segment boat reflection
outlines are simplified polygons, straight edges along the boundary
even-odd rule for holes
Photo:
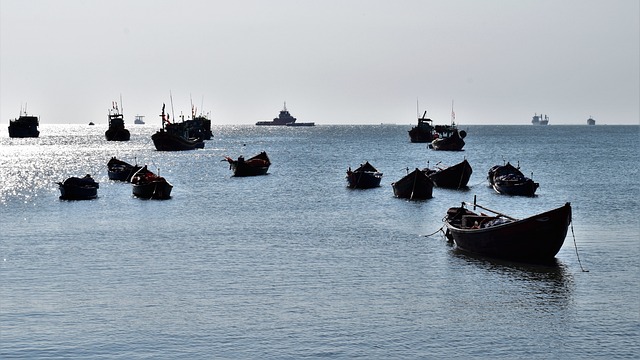
[[[468,270],[476,276],[479,269],[482,276],[491,283],[497,284],[495,290],[504,290],[508,288],[514,288],[518,290],[516,294],[509,295],[514,297],[512,301],[531,306],[535,305],[538,310],[546,312],[561,308],[566,308],[571,303],[574,286],[574,279],[566,265],[556,258],[542,264],[538,263],[534,264],[503,260],[485,257],[458,249],[453,247],[450,251],[456,268],[460,271]],[[492,279],[485,278],[492,277]]]

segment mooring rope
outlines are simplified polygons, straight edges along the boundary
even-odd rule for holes
[[[476,186],[484,183],[487,182],[487,179],[485,179],[480,182],[469,187],[474,187]]]
[[[583,266],[582,265],[579,255],[574,231],[573,226],[573,222],[571,222],[571,229],[574,243],[575,251],[577,256],[578,262],[583,272],[589,272],[589,270],[585,270]]]
[[[439,229],[432,233],[427,235],[423,235],[426,237],[429,237],[434,235],[439,232],[442,231],[445,226],[444,224],[443,226],[439,228]]]

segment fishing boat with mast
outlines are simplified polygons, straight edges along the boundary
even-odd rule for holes
[[[21,109],[19,117],[15,119],[9,121],[8,131],[11,138],[35,138],[39,137],[39,132],[38,128],[39,124],[39,118],[36,116],[28,115],[26,109],[26,103],[24,109],[25,110]]]
[[[168,114],[165,114],[165,104],[163,103],[161,116],[162,122],[162,128],[153,135],[152,138],[154,145],[158,151],[177,151],[192,150],[200,148],[204,148],[204,142],[202,138],[198,137],[191,137],[187,126],[184,121],[180,122],[171,122]]]
[[[450,151],[461,151],[465,144],[463,139],[467,136],[466,131],[462,130],[458,130],[455,120],[455,113],[453,109],[453,102],[452,100],[451,119],[451,125],[435,125],[435,131],[436,135],[429,145],[429,147],[435,150]]]
[[[125,128],[123,115],[123,111],[118,108],[118,102],[112,102],[112,107],[108,113],[108,129],[105,133],[105,137],[107,141],[130,141],[130,132]],[[122,106],[122,97],[120,103]]]
[[[434,128],[432,119],[426,117],[427,111],[425,110],[422,116],[418,118],[418,124],[410,129],[408,132],[410,139],[411,143],[429,143],[436,138],[435,128]]]
[[[185,125],[189,134],[189,137],[198,138],[205,140],[211,140],[213,136],[212,132],[211,127],[210,113],[205,114],[201,112],[198,114],[198,110],[191,101],[191,119],[186,121]]]

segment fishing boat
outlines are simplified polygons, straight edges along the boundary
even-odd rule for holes
[[[81,178],[75,177],[68,178],[63,182],[58,182],[60,193],[61,191],[60,199],[67,200],[86,200],[95,199],[97,196],[97,191],[100,185],[88,174]]]
[[[438,125],[434,126],[434,136],[428,147],[435,150],[446,151],[461,151],[465,144],[464,139],[467,135],[465,130],[459,130],[455,122],[455,113],[453,109],[453,102],[452,100],[451,121],[450,125]]]
[[[531,121],[532,124],[535,125],[548,125],[549,121],[549,119],[548,115],[544,115],[544,118],[542,114],[538,115],[537,113],[534,113],[534,115]]]
[[[394,195],[399,198],[405,198],[411,200],[420,200],[432,198],[433,182],[424,172],[417,168],[416,169],[399,180],[391,184],[393,189]]]
[[[170,120],[168,114],[165,114],[165,104],[163,104],[161,117],[162,119],[162,128],[152,136],[152,138],[154,145],[158,151],[177,151],[192,150],[200,148],[204,148],[204,142],[202,138],[194,137],[189,137],[189,129],[184,123],[172,122]]]
[[[421,117],[418,117],[418,124],[412,128],[408,131],[411,143],[429,143],[433,141],[436,137],[435,128],[434,128],[432,119],[426,117],[427,111],[425,111]]]
[[[271,121],[259,121],[255,124],[258,126],[313,126],[316,124],[312,122],[302,123],[296,123],[297,119],[290,114],[286,107],[286,101],[283,108],[280,112],[278,116]]]
[[[462,130],[459,131],[454,123],[453,125],[436,125],[435,130],[438,136],[431,142],[432,143],[428,146],[434,150],[447,151],[461,151],[465,144],[464,140],[463,140],[466,136],[466,131]]]
[[[142,115],[136,115],[135,117],[134,124],[140,125],[144,125],[145,124],[144,120],[144,116]]]
[[[436,187],[456,189],[461,189],[466,188],[472,172],[472,168],[465,158],[461,163],[448,167],[440,166],[440,162],[436,164],[435,168],[425,168],[423,170],[432,181]]]
[[[133,195],[139,198],[146,199],[158,199],[162,200],[170,198],[173,186],[164,178],[148,170],[146,165],[135,173],[131,179]]]
[[[10,120],[8,128],[9,136],[11,138],[26,138],[31,137],[35,138],[39,137],[39,132],[38,128],[39,124],[39,118],[36,116],[28,115],[26,111],[26,105],[24,110],[21,109],[19,117],[16,119]]]
[[[186,125],[189,137],[196,138],[200,138],[204,140],[212,140],[213,134],[211,128],[211,121],[209,118],[209,114],[205,115],[205,114],[196,115],[195,112],[192,112],[192,119],[186,121]]]
[[[462,207],[453,207],[448,210],[444,220],[446,227],[446,237],[451,241],[461,250],[484,256],[509,260],[538,263],[553,260],[555,256],[563,245],[571,219],[571,205],[567,202],[564,206],[523,219],[517,219],[479,205],[474,200],[474,204],[462,203]],[[494,215],[478,214],[465,207],[472,205],[492,213]]]
[[[234,176],[239,177],[263,175],[266,175],[270,165],[271,165],[270,160],[265,151],[262,152],[250,158],[245,160],[243,156],[239,156],[237,160],[233,160],[233,159],[229,157],[225,157],[225,160],[229,163],[229,167],[233,172]]]
[[[534,196],[535,192],[539,186],[539,183],[534,182],[531,178],[526,177],[519,169],[519,166],[515,167],[508,162],[504,165],[496,165],[491,168],[488,173],[488,181],[495,191],[501,194],[525,196]]]
[[[107,141],[130,141],[130,132],[125,128],[123,115],[122,111],[118,107],[117,102],[112,102],[112,107],[108,113],[108,130],[106,130],[105,135]]]
[[[346,180],[347,178],[348,187],[351,188],[365,189],[370,188],[379,187],[383,173],[379,172],[374,166],[372,166],[368,161],[360,165],[357,169],[352,171],[350,167],[347,171]]]
[[[107,162],[108,176],[110,180],[123,181],[130,182],[132,177],[137,171],[141,169],[141,166],[135,165],[130,164],[124,161],[118,159],[113,157]]]
[[[591,125],[590,126],[597,124],[596,123],[595,119],[591,118],[593,117],[589,117],[587,120],[587,125]]]

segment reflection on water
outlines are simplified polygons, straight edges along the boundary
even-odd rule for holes
[[[458,265],[465,265],[458,271],[484,271],[484,277],[493,277],[495,281],[513,285],[518,288],[520,297],[518,302],[529,302],[533,300],[539,307],[539,311],[555,311],[549,307],[565,308],[571,303],[574,286],[574,279],[566,265],[556,258],[542,264],[533,264],[489,258],[466,252],[453,247],[450,252]]]

